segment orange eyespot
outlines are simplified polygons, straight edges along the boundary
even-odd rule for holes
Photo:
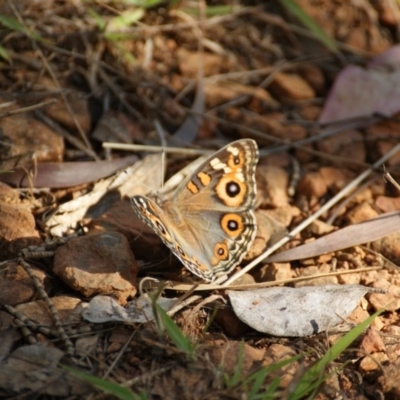
[[[245,160],[244,153],[243,151],[239,151],[238,154],[231,154],[228,159],[227,165],[233,170],[237,170],[239,168],[243,167],[245,164]]]
[[[214,253],[215,257],[219,260],[225,260],[227,259],[229,254],[228,251],[228,247],[225,241],[221,243],[217,243],[214,248]]]
[[[220,221],[220,224],[222,229],[227,235],[235,237],[242,233],[244,226],[243,220],[241,216],[238,214],[231,213],[223,215],[223,216]]]
[[[222,177],[216,186],[215,191],[216,189],[217,196],[224,204],[230,207],[238,207],[242,205],[245,201],[245,197],[247,193],[247,187],[245,183],[236,178],[236,174],[229,174]]]

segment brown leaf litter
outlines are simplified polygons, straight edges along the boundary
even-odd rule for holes
[[[225,14],[202,17],[188,11],[193,4],[184,0],[173,7],[166,3],[142,10],[141,22],[120,27],[118,18],[134,8],[122,2],[89,2],[83,7],[74,2],[44,2],[10,1],[0,5],[0,14],[20,22],[21,30],[2,25],[1,46],[10,57],[0,65],[1,106],[0,135],[0,254],[2,263],[0,270],[0,397],[49,396],[61,398],[99,396],[95,389],[61,368],[61,363],[128,386],[134,392],[165,399],[244,398],[252,389],[244,379],[264,367],[299,354],[301,358],[266,378],[261,390],[266,390],[277,375],[281,378],[277,391],[285,399],[308,366],[324,354],[342,335],[324,334],[292,339],[262,335],[239,321],[229,305],[225,291],[209,286],[173,316],[176,323],[197,345],[192,358],[173,345],[166,335],[158,332],[155,324],[89,323],[80,316],[90,297],[96,294],[111,295],[123,305],[145,289],[142,278],[163,280],[203,290],[205,285],[198,281],[167,250],[157,235],[134,215],[128,197],[158,189],[163,178],[159,156],[145,155],[140,161],[119,151],[102,149],[102,142],[160,144],[158,121],[172,146],[215,149],[238,138],[254,138],[262,151],[257,172],[257,237],[242,266],[253,260],[314,213],[322,210],[320,217],[286,243],[281,251],[325,240],[325,251],[293,259],[261,263],[242,278],[241,287],[289,281],[293,287],[328,284],[356,284],[387,290],[386,294],[370,293],[347,320],[358,324],[380,307],[387,309],[335,364],[344,368],[331,376],[319,390],[318,398],[371,398],[379,393],[382,398],[398,398],[400,277],[398,269],[400,238],[397,232],[373,242],[369,247],[356,246],[335,248],[328,248],[330,234],[389,212],[399,212],[399,193],[384,182],[378,169],[331,209],[323,209],[325,204],[398,143],[399,122],[394,115],[384,119],[370,114],[354,121],[337,121],[323,128],[317,124],[329,91],[344,65],[360,65],[398,42],[399,7],[388,2],[296,1],[336,42],[340,53],[332,54],[278,2],[238,2]],[[188,157],[167,154],[168,177],[188,162]],[[384,163],[396,180],[399,152]],[[181,297],[182,291],[163,290],[165,297]],[[240,365],[239,383],[228,385]],[[232,4],[222,1],[201,5]],[[159,283],[154,283],[149,292],[156,291]],[[212,287],[216,297],[208,299]]]

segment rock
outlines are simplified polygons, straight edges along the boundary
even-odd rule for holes
[[[248,96],[253,97],[271,107],[276,107],[280,104],[264,89],[259,87],[247,86],[238,83],[219,81],[206,81],[204,85],[204,92],[206,99],[206,103],[209,108],[213,108],[236,99],[241,96]]]
[[[26,247],[33,245],[39,245],[41,241],[39,234],[35,227],[35,220],[28,206],[19,203],[15,204],[0,203],[0,234],[1,260],[4,260],[16,257],[19,251]]]
[[[379,208],[382,212],[391,212],[400,210],[400,197],[392,197],[380,195],[375,200],[375,206]]]
[[[29,153],[33,153],[37,162],[62,161],[64,150],[64,141],[62,137],[54,132],[46,125],[35,119],[29,114],[19,114],[2,119],[2,128],[4,135],[10,139],[12,143],[8,156],[14,156]],[[18,108],[16,105],[10,109]]]
[[[372,242],[371,245],[372,249],[378,253],[382,254],[382,256],[388,259],[397,265],[400,265],[400,232],[399,231],[388,235],[379,240]]]
[[[127,240],[124,236],[116,232],[105,232],[76,238],[72,239],[64,245],[59,247],[56,251],[54,261],[54,273],[58,276],[70,287],[88,297],[98,294],[109,294],[116,298],[121,304],[125,304],[128,298],[134,296],[136,292],[136,276],[138,271],[138,267]]]
[[[359,131],[355,130],[345,130],[336,135],[330,137],[322,140],[317,143],[317,148],[324,153],[331,154],[342,157],[347,159],[351,159],[352,161],[361,163],[366,162],[366,149],[363,136]]]
[[[239,353],[243,352],[243,359],[241,368],[243,376],[246,376],[250,373],[260,368],[264,360],[265,354],[265,350],[261,349],[256,349],[245,343],[233,341],[216,340],[208,344],[210,345],[209,353],[210,359],[213,364],[222,368],[224,372],[230,375],[234,373],[237,367],[239,358]]]
[[[318,219],[314,221],[306,228],[307,233],[309,233],[312,237],[316,235],[316,236],[320,236],[325,235],[332,232],[336,230],[336,227],[332,225],[326,223]]]
[[[77,129],[75,120],[77,120],[84,133],[88,134],[90,132],[91,128],[90,112],[88,106],[88,101],[87,97],[82,95],[77,91],[72,91],[66,94],[67,100],[72,110],[72,114],[67,108],[64,101],[61,100],[46,107],[44,111],[48,116],[67,128],[73,132],[77,132]]]
[[[275,243],[274,237],[282,237],[286,232],[286,228],[268,214],[265,210],[257,210],[255,213],[257,221],[257,232],[256,237],[250,249],[246,255],[244,259],[247,260],[251,260],[260,255],[265,249],[271,240]]]
[[[180,70],[186,78],[192,78],[196,79],[197,77],[199,65],[199,57],[201,57],[201,61],[203,64],[203,68],[204,76],[210,76],[230,71],[229,70],[232,66],[232,61],[227,56],[219,54],[213,54],[205,52],[200,55],[199,52],[191,52],[180,46],[176,52],[178,60]]]
[[[139,260],[154,261],[154,254],[156,254],[161,258],[167,258],[170,254],[169,249],[164,245],[162,241],[152,228],[139,219],[133,210],[129,200],[121,200],[114,203],[111,208],[106,211],[100,218],[93,220],[89,227],[91,232],[107,232],[114,231],[123,234],[127,239],[135,258]]]
[[[0,182],[0,203],[2,203],[15,204],[19,202],[20,196],[18,190],[12,188],[8,185],[6,183]]]
[[[257,277],[257,281],[265,282],[266,281],[273,281],[288,280],[293,278],[295,274],[291,267],[291,263],[271,263],[261,267]]]
[[[296,353],[291,347],[280,344],[272,344],[267,350],[263,362],[263,366],[269,366],[289,358],[296,356]],[[277,372],[280,377],[279,383],[280,381],[279,387],[286,387],[293,382],[293,375],[294,377],[299,366],[298,361],[293,361],[295,362],[290,363]]]
[[[7,261],[2,267],[0,271],[0,303],[12,306],[15,306],[19,304],[28,302],[32,300],[36,294],[36,289],[31,279],[25,271],[26,270],[15,261]],[[48,276],[41,270],[34,267],[31,267],[33,273],[44,286],[45,280]]]
[[[45,326],[53,326],[53,320],[49,309],[46,304],[43,300],[34,301],[16,306],[15,308],[20,312],[30,319],[38,324]],[[75,309],[81,302],[81,300],[75,297],[69,296],[56,296],[51,298],[51,302],[52,301],[59,314],[61,320],[64,324],[68,320]]]
[[[400,327],[396,325],[389,325],[384,328],[384,336],[381,338],[384,342],[386,350],[386,353],[390,361],[396,363],[398,359],[400,352],[400,343],[396,338],[400,336]],[[393,315],[395,323],[397,323],[397,315]]]
[[[77,378],[72,373],[67,373],[59,365],[64,354],[61,350],[41,344],[33,344],[19,347],[8,357],[0,364],[0,388],[9,395],[13,393],[13,396],[18,397],[27,393],[39,393],[43,396],[47,397],[58,398],[77,397],[86,398],[93,389],[89,383]]]
[[[325,181],[319,172],[309,172],[302,177],[298,185],[298,192],[307,197],[309,200],[314,199],[319,199],[325,196],[328,190],[328,187]]]
[[[379,352],[385,352],[386,349],[383,341],[381,337],[378,332],[377,330],[372,327],[370,327],[367,332],[365,336],[364,336],[360,345],[361,354],[371,354]]]
[[[305,79],[309,85],[313,88],[316,93],[321,94],[325,91],[326,87],[326,83],[324,75],[321,69],[317,65],[310,63],[302,63],[299,67],[299,72],[303,79]]]
[[[215,316],[215,322],[219,324],[227,335],[231,337],[239,337],[245,334],[250,328],[246,324],[239,320],[239,319],[235,314],[232,309],[228,308],[219,308]]]
[[[382,367],[378,365],[377,368],[382,369],[381,375],[377,380],[380,387],[378,389],[380,393],[384,393],[384,398],[390,400],[395,400],[400,398],[399,375],[400,364],[398,359],[388,365],[386,363],[382,365]],[[387,360],[383,356],[376,359],[382,363]],[[378,354],[382,353],[377,353],[374,357]]]
[[[287,191],[289,179],[288,173],[283,168],[269,165],[259,165],[256,171],[257,191],[257,198],[263,200],[260,206],[264,207],[281,207],[289,205],[289,197]]]
[[[373,371],[379,369],[380,369],[380,364],[386,361],[388,361],[388,359],[387,355],[383,352],[377,352],[379,353],[374,353],[373,357],[369,356],[364,357],[361,361],[359,365],[359,370],[364,373]]]
[[[366,299],[362,298],[360,302],[360,306],[359,304],[352,313],[346,317],[346,322],[352,323],[353,324],[357,324],[357,325],[364,321],[371,316],[370,315],[361,305],[365,302],[366,303],[367,303]]]
[[[336,284],[339,282],[337,276],[326,276],[324,277],[319,277],[307,279],[294,283],[294,287],[313,286],[318,286]],[[302,272],[299,276],[304,277],[318,275],[327,273],[331,272],[331,268],[329,264],[323,264],[319,266],[311,266],[304,268]]]
[[[300,76],[296,74],[291,74],[280,72],[274,75],[274,79],[270,86],[272,94],[277,97],[283,102],[289,100],[295,101],[302,100],[310,99],[315,97],[315,93],[312,87]]]
[[[361,274],[359,273],[353,272],[355,273],[343,274],[338,274],[338,282],[342,284],[360,284],[361,282]],[[340,272],[340,271],[341,270],[337,271]]]
[[[325,182],[329,189],[336,193],[345,187],[354,177],[354,173],[347,170],[344,170],[340,168],[328,167],[320,167],[320,173]]]
[[[391,283],[385,279],[378,279],[371,284],[375,288],[386,289],[388,293],[384,294],[376,293],[371,293],[368,299],[373,308],[377,310],[384,308],[388,311],[397,311],[400,307],[400,287]]]
[[[376,217],[379,215],[375,209],[367,202],[362,202],[349,211],[346,215],[346,219],[349,224],[354,224],[368,220]]]

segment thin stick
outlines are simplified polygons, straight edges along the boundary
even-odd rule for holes
[[[103,148],[107,148],[119,150],[134,151],[139,151],[160,152],[165,151],[165,153],[173,153],[191,155],[197,155],[212,154],[213,151],[198,149],[191,149],[175,147],[167,147],[146,145],[130,144],[115,143],[107,142],[102,143]]]
[[[289,283],[293,283],[325,277],[365,272],[380,270],[386,268],[385,266],[377,266],[373,267],[368,267],[359,269],[339,271],[332,272],[328,273],[305,276],[294,278],[250,284],[240,285],[231,285],[225,284],[221,285],[212,283],[210,284],[200,284],[193,289],[193,285],[189,284],[178,283],[170,286],[166,286],[165,290],[183,291],[187,291],[192,290],[196,292],[199,291],[222,290],[226,289],[241,290],[254,289],[284,285]]]
[[[57,99],[49,99],[49,100],[33,105],[26,107],[20,108],[16,110],[11,110],[0,114],[0,119],[22,113],[33,111],[37,109],[45,107],[54,103],[57,102]]]
[[[44,289],[42,284],[37,277],[33,272],[30,265],[21,257],[19,257],[18,261],[23,268],[34,283],[35,287],[38,291],[41,298],[45,303],[49,309],[55,325],[57,331],[61,339],[66,347],[67,354],[72,356],[74,352],[73,345],[71,341],[68,337],[62,325],[60,316],[53,302],[49,297]]]

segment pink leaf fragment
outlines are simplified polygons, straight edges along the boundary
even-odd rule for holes
[[[139,158],[135,155],[113,160],[80,162],[66,162],[56,163],[52,162],[39,164],[35,167],[31,167],[30,170],[34,176],[29,180],[27,174],[29,168],[17,167],[13,172],[0,174],[0,181],[19,187],[27,187],[31,186],[35,188],[61,188],[74,186],[87,183],[93,182],[111,175],[121,169],[133,164]]]
[[[382,214],[378,217],[366,221],[346,227],[324,236],[314,241],[268,257],[265,261],[269,263],[274,262],[283,262],[314,257],[322,254],[340,250],[362,244],[374,241],[400,230],[400,212],[394,212]]]
[[[345,68],[338,76],[328,96],[319,119],[320,124],[325,124],[347,119],[353,118],[370,116],[374,114],[378,114],[389,117],[400,111],[400,45],[397,45],[376,57],[364,68],[352,65]]]

